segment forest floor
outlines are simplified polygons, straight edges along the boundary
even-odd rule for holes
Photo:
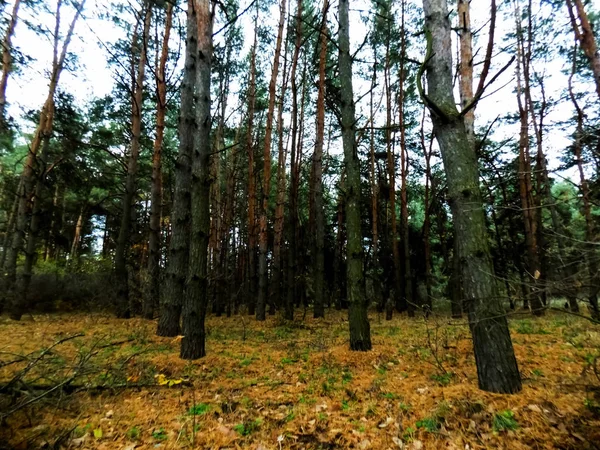
[[[208,318],[207,357],[190,363],[178,359],[179,339],[155,337],[156,323],[140,319],[120,320],[101,314],[58,314],[29,316],[19,323],[0,318],[0,395],[10,382],[14,393],[20,389],[24,395],[0,396],[0,415],[15,410],[0,428],[0,448],[176,449],[180,448],[231,449],[461,449],[503,448],[508,449],[600,449],[600,381],[593,368],[600,351],[600,327],[580,318],[553,312],[540,319],[518,313],[510,319],[512,336],[523,379],[523,391],[516,395],[498,395],[479,391],[467,324],[444,317],[430,319],[397,317],[388,323],[374,311],[371,315],[373,351],[364,353],[348,351],[346,313],[331,311],[324,320],[307,317],[290,325],[275,316],[260,324],[250,317]],[[41,351],[63,340],[46,353]],[[24,403],[45,394],[39,401]],[[62,384],[51,392],[46,388]]]

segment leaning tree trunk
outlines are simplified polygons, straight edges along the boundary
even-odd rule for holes
[[[211,103],[210,99],[211,63],[213,50],[212,39],[212,30],[213,14],[210,9],[210,0],[194,0],[197,20],[197,51],[196,92],[197,96],[195,146],[192,159],[191,211],[191,232],[188,275],[182,312],[182,324],[183,338],[181,342],[180,355],[182,359],[196,359],[206,355],[205,344],[205,319],[208,301],[208,245],[210,229],[210,180],[209,173],[210,159]]]
[[[169,249],[169,256],[165,272],[165,284],[161,301],[160,315],[157,331],[158,336],[177,336],[180,331],[180,318],[188,265],[190,239],[189,234],[191,200],[190,187],[192,182],[191,165],[192,154],[194,147],[194,135],[196,128],[195,105],[195,85],[197,44],[196,40],[197,32],[197,23],[193,0],[188,0],[186,48],[184,73],[181,88],[181,101],[179,117],[179,151],[175,167],[175,189],[171,219],[172,228]]]
[[[521,390],[521,382],[507,321],[499,296],[489,249],[486,223],[479,183],[478,165],[474,148],[470,142],[464,121],[464,115],[457,110],[453,92],[451,30],[446,0],[423,0],[427,42],[427,53],[424,65],[418,73],[419,90],[431,112],[434,133],[439,143],[447,178],[448,190],[456,235],[458,252],[462,269],[464,288],[480,388],[487,391],[502,393],[514,393]],[[429,95],[423,93],[420,77],[426,67]]]
[[[365,290],[365,284],[363,266],[363,245],[362,241],[360,200],[361,194],[360,165],[356,140],[356,133],[355,106],[353,97],[352,74],[352,57],[350,53],[349,30],[349,0],[339,0],[339,73],[341,92],[341,117],[340,121],[344,153],[344,164],[346,172],[346,193],[345,197],[347,240],[347,293],[349,308],[350,350],[366,351],[371,349],[370,327],[367,312],[368,302]]]
[[[133,212],[133,204],[136,191],[136,184],[140,146],[144,79],[152,11],[152,7],[148,3],[145,8],[145,15],[141,42],[137,42],[136,35],[134,35],[132,50],[138,45],[141,46],[136,77],[132,91],[132,125],[131,130],[132,136],[130,152],[128,160],[124,195],[122,201],[122,213],[115,257],[115,275],[117,286],[116,313],[118,318],[129,318],[131,313],[129,300],[128,271],[127,264]]]
[[[143,306],[143,316],[148,319],[152,319],[155,311],[159,304],[160,287],[160,249],[161,227],[162,193],[162,150],[164,135],[167,102],[166,81],[166,67],[172,19],[173,4],[167,3],[166,19],[160,59],[156,72],[157,96],[156,125],[156,135],[153,146],[152,171],[151,204],[149,227],[148,262],[148,284]]]

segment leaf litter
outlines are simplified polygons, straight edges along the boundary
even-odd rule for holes
[[[25,383],[39,384],[56,379],[83,352],[96,351],[84,373],[72,382],[77,387],[43,399],[7,417],[0,431],[0,448],[25,448],[152,449],[204,448],[209,449],[427,449],[431,448],[472,449],[498,448],[513,449],[593,449],[600,443],[600,416],[594,407],[600,405],[599,381],[593,370],[600,348],[598,328],[583,320],[552,314],[534,321],[535,329],[514,319],[510,325],[524,385],[522,393],[506,396],[479,391],[467,325],[450,324],[443,341],[432,343],[424,320],[397,317],[388,323],[372,313],[373,352],[350,352],[347,345],[347,321],[342,313],[332,312],[326,319],[310,319],[290,324],[272,316],[264,323],[234,318],[207,318],[207,357],[191,362],[178,359],[179,339],[154,336],[156,323],[139,319],[122,320],[98,314],[39,315],[28,321],[16,322],[0,319],[0,385],[4,386],[29,360],[7,364],[19,355],[32,355],[67,335],[84,334],[53,349],[53,376],[32,370]]]

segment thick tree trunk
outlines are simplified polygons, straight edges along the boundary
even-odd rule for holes
[[[194,0],[188,0],[186,45],[184,73],[181,88],[181,101],[179,117],[179,150],[175,168],[175,190],[171,215],[171,225],[172,229],[169,250],[169,256],[165,272],[165,284],[161,300],[161,310],[157,332],[158,336],[177,336],[180,331],[180,321],[182,302],[184,295],[189,256],[190,236],[190,221],[191,199],[190,187],[192,182],[191,164],[196,127],[195,106],[196,101],[195,96],[196,61],[197,53],[197,25],[196,14],[193,4]]]
[[[210,87],[211,81],[211,63],[213,50],[212,37],[213,14],[210,8],[211,2],[207,0],[194,0],[197,22],[197,53],[196,90],[197,101],[196,108],[196,124],[195,145],[192,160],[191,211],[191,232],[188,275],[182,312],[182,326],[183,336],[180,353],[181,359],[196,359],[206,355],[205,344],[205,319],[208,301],[208,244],[210,229],[210,186],[209,167],[210,163],[211,99]]]
[[[363,265],[363,246],[362,241],[360,199],[361,195],[360,164],[357,148],[355,122],[355,108],[352,83],[352,58],[350,53],[349,30],[349,0],[339,0],[339,72],[341,91],[341,126],[344,154],[344,164],[346,172],[345,200],[346,214],[347,246],[347,295],[349,307],[350,350],[366,351],[371,349],[370,327],[367,314],[368,302],[366,295]]]
[[[139,60],[133,88],[132,107],[132,122],[131,129],[132,137],[128,159],[125,186],[125,191],[122,201],[122,213],[115,257],[115,275],[117,286],[116,313],[118,318],[129,318],[131,313],[129,299],[128,270],[127,266],[133,216],[133,206],[136,190],[138,166],[140,148],[144,79],[152,11],[150,4],[146,4],[144,14],[144,21],[141,42],[138,41],[136,32],[132,44],[132,51],[139,50]]]
[[[2,249],[2,253],[0,257],[0,270],[4,268],[9,247],[11,246],[11,239],[14,232],[15,223],[18,210],[19,202],[19,193],[22,188],[23,179],[21,178],[19,182],[13,203],[10,212],[9,218],[6,226],[5,235],[3,240]]]
[[[267,219],[269,206],[271,173],[271,150],[273,126],[273,118],[275,110],[276,96],[276,86],[277,82],[285,21],[286,7],[287,0],[281,0],[279,22],[277,38],[272,70],[269,86],[269,95],[263,159],[263,197],[259,228],[259,287],[256,314],[256,319],[262,321],[266,320],[266,308],[268,293],[268,269],[267,265],[268,237]]]
[[[160,255],[161,227],[162,193],[163,186],[162,179],[162,150],[164,135],[167,102],[166,81],[166,65],[168,57],[169,41],[172,22],[173,4],[167,3],[165,27],[159,64],[156,70],[157,98],[156,121],[156,135],[153,146],[152,171],[151,204],[149,227],[148,262],[148,283],[145,300],[143,306],[143,316],[148,319],[152,319],[155,311],[159,305],[160,289]]]
[[[322,12],[322,21],[320,29],[319,50],[319,73],[316,122],[316,139],[313,160],[313,173],[314,180],[312,184],[314,192],[314,220],[315,228],[314,233],[313,268],[314,318],[324,317],[324,285],[325,263],[324,247],[325,243],[325,221],[323,191],[323,166],[322,161],[323,155],[325,124],[325,78],[328,40],[327,35],[327,16],[329,5],[328,0],[324,0]]]
[[[451,28],[446,0],[424,0],[425,25],[428,44],[428,54],[426,60],[427,78],[429,90],[426,101],[431,110],[434,132],[440,147],[448,182],[448,191],[453,216],[468,312],[480,388],[488,391],[502,393],[514,393],[521,390],[521,382],[505,313],[499,298],[488,243],[487,229],[479,183],[478,167],[475,150],[469,140],[463,117],[457,110],[453,94],[452,73]]]

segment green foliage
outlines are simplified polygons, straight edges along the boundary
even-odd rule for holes
[[[126,432],[126,437],[130,439],[131,440],[139,440],[139,439],[141,435],[141,431],[139,427],[135,426],[131,428]]]
[[[193,406],[189,409],[188,414],[197,416],[198,415],[202,415],[206,414],[211,411],[211,407],[209,404],[201,403],[200,403]]]
[[[256,419],[253,421],[248,421],[235,425],[233,428],[236,432],[242,436],[248,436],[258,429],[262,422],[260,419]]]
[[[440,420],[436,417],[427,417],[416,422],[416,427],[419,429],[423,429],[430,433],[437,433],[441,426]]]
[[[452,372],[446,372],[442,374],[432,374],[430,378],[434,381],[436,381],[439,385],[444,386],[445,386],[449,385],[454,377],[454,373]]]
[[[164,428],[161,427],[161,428],[152,432],[152,437],[156,440],[161,441],[166,440],[168,436]]]
[[[494,432],[509,431],[509,430],[513,431],[519,428],[518,423],[514,417],[514,413],[510,410],[505,410],[500,412],[499,412],[494,415],[492,427]]]

